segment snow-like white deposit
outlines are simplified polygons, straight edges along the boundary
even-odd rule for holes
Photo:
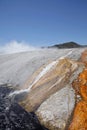
[[[59,58],[62,59],[63,59],[67,57],[73,53],[73,50],[70,50],[67,54]]]
[[[81,54],[81,52],[86,48],[80,48],[78,49],[44,49],[32,51],[26,52],[17,53],[13,54],[6,54],[0,55],[0,84],[7,84],[5,83],[13,85],[15,88],[15,86],[19,86],[19,87],[23,86],[27,79],[29,79],[33,73],[37,70],[42,66],[45,65],[50,62],[53,64],[51,61],[55,61],[59,59],[59,58],[63,56],[63,57],[67,55],[68,54],[70,55],[66,56],[72,59],[79,59],[79,58]],[[49,69],[45,68],[43,70],[43,74],[41,73],[39,77],[39,78],[44,74],[45,74],[46,71],[50,69],[50,67],[50,66],[48,67]]]

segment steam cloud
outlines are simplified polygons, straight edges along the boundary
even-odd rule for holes
[[[22,42],[12,41],[8,43],[3,46],[0,46],[0,53],[6,53],[7,54],[20,52],[31,51],[37,50],[36,49],[36,48],[31,46],[24,42]]]

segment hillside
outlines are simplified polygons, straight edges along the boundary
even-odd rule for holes
[[[61,49],[66,48],[76,48],[85,47],[77,43],[73,42],[65,42],[67,43],[58,44],[54,45],[48,48],[57,48]]]

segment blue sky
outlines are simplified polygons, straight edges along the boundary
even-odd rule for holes
[[[52,45],[57,43],[61,43],[69,41],[74,41],[81,44],[87,44],[87,0],[0,0],[0,44],[4,44],[13,40],[20,42],[22,41],[30,44],[33,46],[47,46]]]

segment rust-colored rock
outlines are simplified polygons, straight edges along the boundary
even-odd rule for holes
[[[80,101],[76,106],[74,113],[73,119],[71,124],[68,130],[87,130],[87,102],[83,101]]]
[[[82,99],[87,102],[87,86],[81,86],[80,91]]]
[[[87,86],[87,69],[84,69],[82,73],[80,73],[78,77],[76,77],[78,78],[74,80],[72,84],[72,86],[76,91],[77,94],[81,94],[80,91],[81,86]]]
[[[81,62],[82,60],[83,64],[84,62],[87,67],[87,50],[86,50],[82,53],[81,58]]]
[[[82,99],[81,100],[79,103],[77,103],[74,113],[73,119],[71,124],[68,130],[87,130],[87,50],[83,52],[81,58],[82,62],[86,63],[85,64],[85,68],[82,73],[80,73],[77,79],[73,81],[72,87],[73,85],[73,87],[76,91],[76,93],[80,95]]]

